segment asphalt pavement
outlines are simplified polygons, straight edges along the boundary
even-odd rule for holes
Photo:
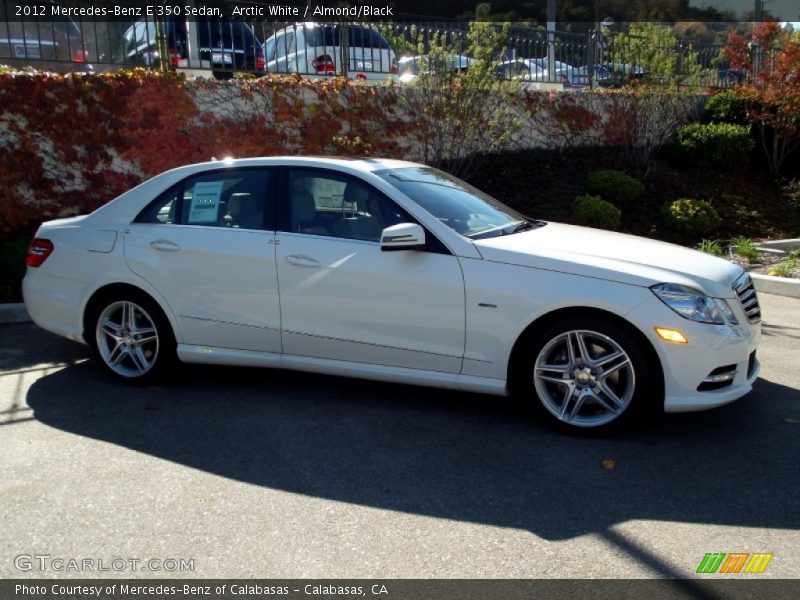
[[[110,381],[90,359],[86,347],[48,334],[29,323],[0,325],[0,577],[108,577],[97,568],[113,566],[112,575],[187,577],[388,578],[689,577],[707,552],[764,552],[774,554],[762,578],[800,578],[800,300],[762,294],[764,335],[759,354],[764,369],[752,393],[735,404],[708,412],[666,416],[635,431],[611,438],[575,438],[552,432],[503,398],[262,369],[183,367],[171,384],[153,388],[124,387]],[[81,561],[78,571],[65,570],[69,560]]]

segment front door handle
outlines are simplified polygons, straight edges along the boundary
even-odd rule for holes
[[[180,250],[179,246],[173,242],[163,239],[158,239],[150,242],[150,246],[155,249],[161,251],[167,251],[172,252]]]
[[[306,256],[296,255],[289,255],[284,259],[289,263],[297,266],[317,268],[321,267],[321,263],[314,259]]]

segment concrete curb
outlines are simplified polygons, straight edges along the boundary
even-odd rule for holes
[[[755,244],[760,248],[775,250],[779,250],[786,253],[790,252],[794,248],[800,247],[800,238],[794,238],[788,239],[767,241]]]
[[[30,317],[27,312],[23,303],[12,303],[10,304],[0,304],[0,324],[11,323],[18,323],[30,321]]]
[[[749,273],[757,290],[761,292],[796,298],[800,298],[800,279],[793,279],[753,273]]]

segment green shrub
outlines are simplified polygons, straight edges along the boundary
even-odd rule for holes
[[[722,243],[718,240],[713,240],[703,239],[695,248],[700,251],[709,254],[720,257],[724,255],[724,251]]]
[[[797,249],[793,249],[789,254],[786,260],[774,265],[769,269],[768,274],[770,275],[782,277],[792,277],[798,265],[798,258],[800,255],[800,251]]]
[[[621,223],[621,211],[611,203],[597,196],[586,195],[576,197],[573,206],[573,216],[576,222],[580,224],[600,228],[613,230],[618,229]]]
[[[694,123],[682,126],[678,131],[677,144],[679,154],[688,162],[697,166],[732,169],[741,165],[747,161],[754,144],[750,134],[749,126],[726,123],[712,123],[706,124]]]
[[[712,231],[720,225],[721,220],[716,210],[707,201],[691,199],[679,199],[665,205],[662,210],[662,216],[667,226],[674,231],[693,237],[699,237]]]
[[[614,170],[599,170],[588,173],[587,180],[588,191],[590,195],[598,196],[619,206],[631,205],[642,196],[645,189],[643,184],[636,179],[622,172]]]
[[[707,122],[737,124],[740,125],[748,125],[750,121],[747,116],[745,104],[735,91],[731,90],[726,90],[716,94],[709,99],[705,106],[705,119]]]
[[[745,259],[750,263],[756,263],[759,259],[759,252],[754,242],[749,238],[742,236],[732,239],[731,242],[731,251],[736,254]]]

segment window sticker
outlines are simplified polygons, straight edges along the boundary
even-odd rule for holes
[[[201,182],[195,183],[191,203],[188,224],[217,223],[218,218],[220,198],[224,181],[216,181],[214,182]]]

